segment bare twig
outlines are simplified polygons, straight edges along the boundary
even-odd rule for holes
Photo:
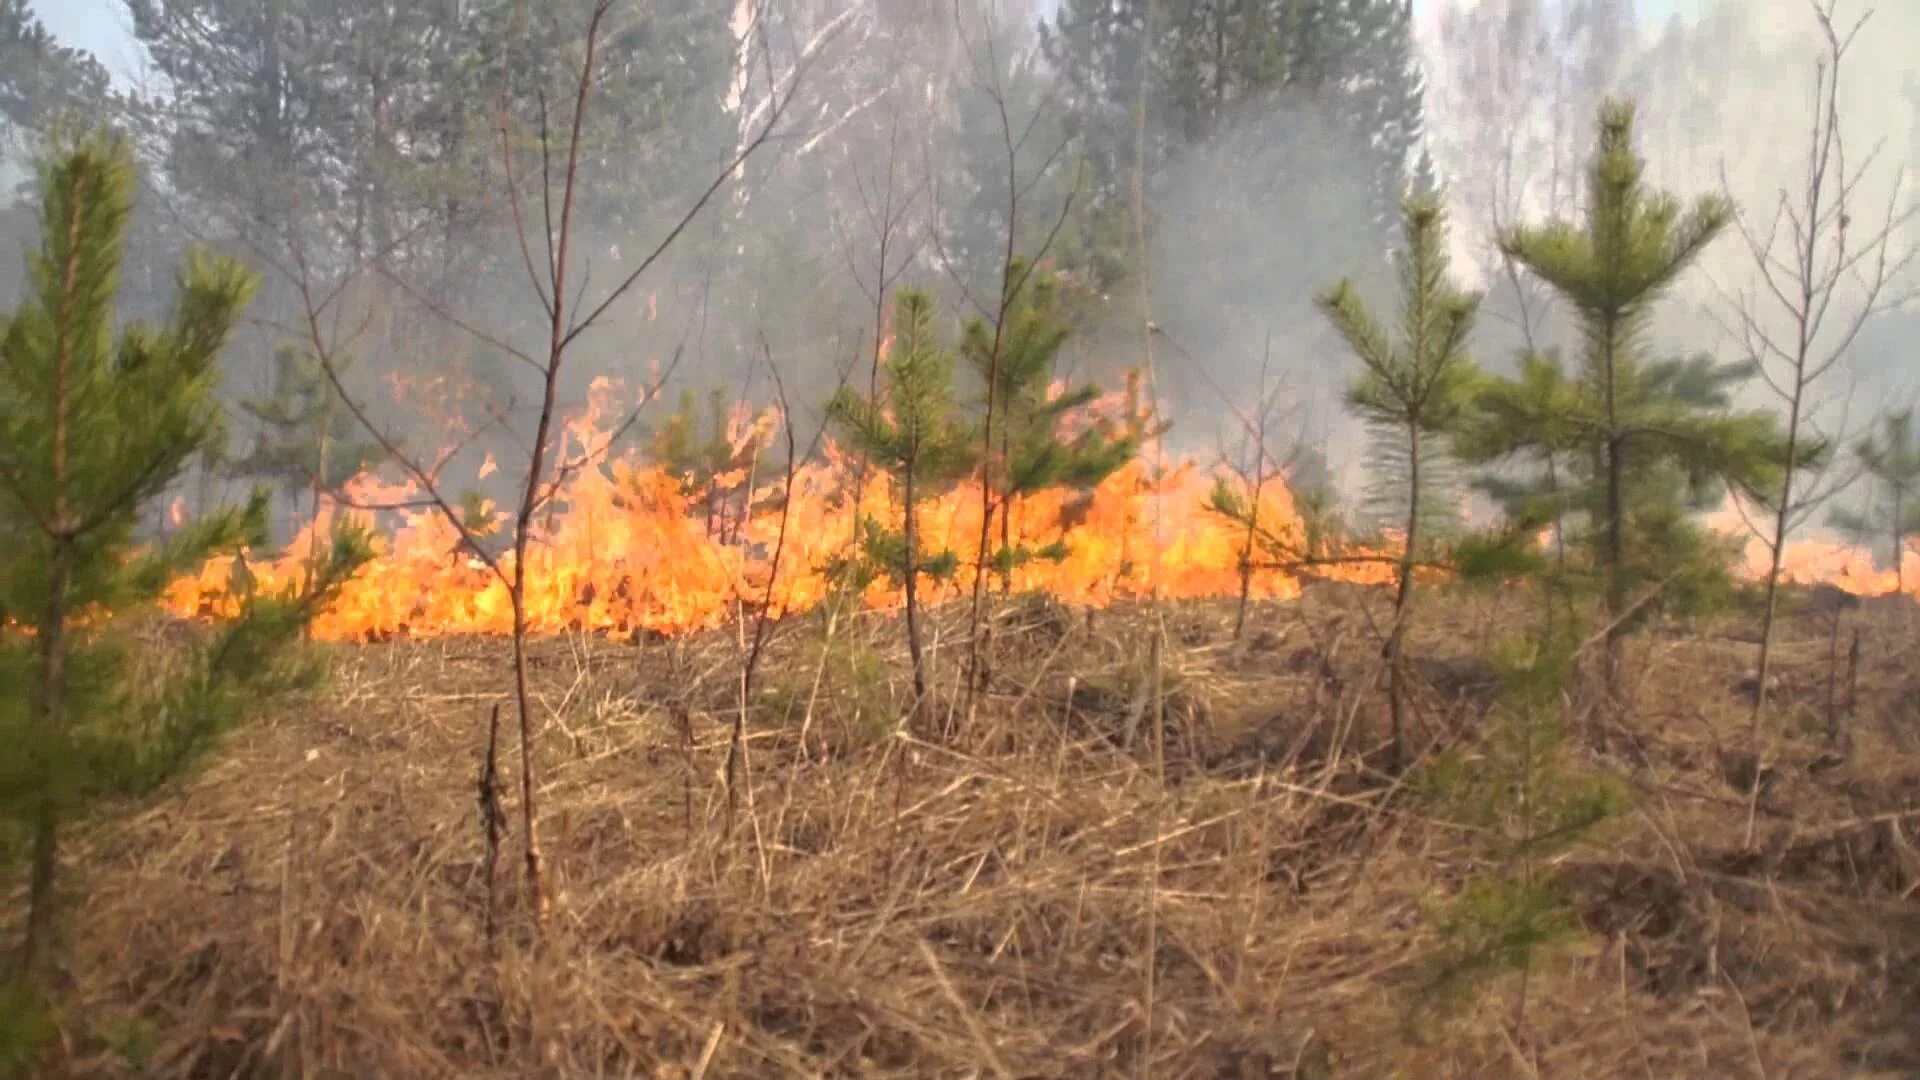
[[[1841,75],[1851,44],[1873,13],[1869,9],[1843,31],[1834,22],[1839,0],[1808,0],[1824,39],[1823,56],[1815,68],[1806,170],[1800,191],[1782,191],[1765,228],[1738,212],[1733,219],[1752,261],[1759,288],[1743,294],[1732,304],[1739,337],[1748,356],[1787,405],[1785,461],[1778,489],[1763,505],[1769,558],[1764,610],[1749,717],[1749,737],[1758,761],[1760,732],[1771,668],[1779,589],[1788,533],[1809,508],[1838,490],[1824,464],[1810,458],[1812,392],[1816,384],[1843,362],[1866,324],[1881,311],[1891,281],[1913,260],[1915,248],[1897,249],[1895,239],[1913,212],[1898,212],[1899,182],[1878,225],[1863,237],[1854,228],[1859,186],[1875,154],[1850,171],[1841,123]],[[1783,332],[1773,331],[1759,293],[1766,295]],[[1801,473],[1812,474],[1811,485],[1803,492],[1796,484]],[[1723,164],[1722,186],[1730,189]]]

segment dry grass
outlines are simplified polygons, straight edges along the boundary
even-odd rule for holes
[[[1321,588],[1300,602],[1258,608],[1243,649],[1230,646],[1231,605],[1180,606],[1167,614],[1164,742],[1151,729],[1148,612],[1084,614],[1019,602],[998,615],[993,694],[973,729],[945,748],[897,730],[905,690],[891,626],[867,616],[795,622],[776,641],[755,706],[750,778],[730,832],[719,773],[738,689],[738,641],[730,634],[680,643],[543,642],[536,668],[547,724],[544,835],[556,876],[556,916],[538,948],[520,900],[516,835],[501,857],[502,932],[491,950],[483,938],[483,846],[475,787],[488,709],[509,680],[501,644],[468,640],[342,648],[329,690],[248,728],[184,789],[91,828],[67,852],[86,899],[75,908],[66,1068],[71,1075],[181,1077],[1389,1077],[1894,1077],[1920,1073],[1920,861],[1910,840],[1920,794],[1910,612],[1861,612],[1863,660],[1851,755],[1827,755],[1818,733],[1829,641],[1821,618],[1795,621],[1782,648],[1782,737],[1758,809],[1758,852],[1746,854],[1739,679],[1752,651],[1715,626],[1647,635],[1640,702],[1611,762],[1636,793],[1633,811],[1573,865],[1592,948],[1532,978],[1525,1024],[1512,1027],[1512,991],[1498,988],[1480,1011],[1444,1025],[1409,1026],[1403,1008],[1430,939],[1420,902],[1458,882],[1466,839],[1367,767],[1382,726],[1373,681],[1382,597]],[[1422,742],[1472,733],[1492,689],[1475,655],[1517,613],[1449,598],[1412,646],[1425,659]],[[941,685],[952,688],[960,616],[940,620]]]

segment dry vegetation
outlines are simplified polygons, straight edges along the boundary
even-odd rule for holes
[[[1790,735],[1761,787],[1757,851],[1747,854],[1744,675],[1754,648],[1727,626],[1666,627],[1637,641],[1638,704],[1604,764],[1625,776],[1634,805],[1573,867],[1590,947],[1532,977],[1525,1023],[1513,1032],[1510,987],[1457,1021],[1412,1024],[1404,1007],[1432,939],[1422,905],[1470,871],[1464,838],[1368,765],[1384,762],[1378,638],[1389,596],[1317,585],[1299,602],[1256,606],[1242,646],[1231,644],[1232,604],[1181,605],[1166,611],[1163,741],[1151,729],[1152,612],[1144,608],[1087,614],[1031,599],[996,612],[994,690],[962,743],[941,748],[894,729],[905,692],[896,626],[870,615],[809,618],[785,626],[763,667],[741,805],[729,832],[722,776],[742,644],[732,632],[681,642],[545,641],[532,658],[549,764],[542,783],[555,912],[540,946],[503,857],[499,941],[486,944],[484,846],[475,793],[488,713],[508,662],[504,642],[467,639],[340,648],[330,688],[248,727],[186,788],[91,827],[67,852],[87,899],[78,907],[64,1050],[72,1075],[184,1077],[1387,1077],[1896,1077],[1920,1073],[1920,858],[1909,840],[1920,800],[1910,608],[1849,611],[1835,681],[1853,751],[1825,749],[1830,616],[1800,613],[1783,628],[1775,699]],[[1490,700],[1486,643],[1524,621],[1512,603],[1448,598],[1416,635],[1416,747],[1472,737]],[[963,609],[936,618],[937,681],[953,686]],[[1863,644],[1854,688],[1844,657],[1856,625]]]

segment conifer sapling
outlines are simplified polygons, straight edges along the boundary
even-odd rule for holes
[[[255,284],[237,263],[196,252],[181,275],[174,314],[165,326],[132,325],[113,336],[113,310],[134,181],[133,160],[124,143],[94,135],[62,147],[42,166],[41,247],[29,258],[29,283],[21,308],[0,320],[0,531],[9,539],[9,556],[0,574],[0,603],[29,633],[0,639],[0,733],[0,833],[27,850],[30,900],[19,969],[30,977],[44,971],[53,946],[59,837],[63,823],[93,800],[152,787],[186,766],[259,693],[296,684],[315,672],[294,651],[301,627],[369,553],[364,535],[343,532],[317,563],[304,588],[275,595],[249,592],[238,615],[197,647],[176,675],[159,683],[132,677],[133,651],[114,616],[154,599],[174,578],[218,552],[265,541],[267,495],[259,492],[244,508],[211,514],[176,531],[157,549],[137,546],[136,525],[196,458],[220,447],[225,435],[217,359]]]
[[[924,650],[919,625],[918,587],[921,576],[951,574],[957,561],[952,551],[929,552],[918,529],[918,504],[968,474],[976,464],[977,433],[957,416],[951,351],[939,342],[932,296],[921,290],[903,290],[896,299],[894,347],[881,364],[882,386],[878,398],[863,397],[844,385],[827,404],[828,421],[874,466],[888,473],[897,485],[902,526],[896,534],[871,518],[860,521],[860,546],[867,560],[901,585],[915,693],[914,716],[924,722],[929,702]]]
[[[1693,601],[1724,587],[1730,553],[1716,548],[1687,514],[1722,497],[1729,486],[1756,492],[1771,490],[1785,455],[1785,439],[1770,413],[1730,411],[1730,391],[1754,372],[1751,364],[1721,364],[1704,357],[1657,361],[1649,357],[1647,336],[1655,303],[1731,219],[1730,206],[1719,196],[1704,196],[1688,207],[1644,185],[1645,163],[1633,152],[1633,105],[1615,101],[1600,108],[1598,144],[1589,169],[1585,219],[1506,229],[1498,236],[1502,252],[1564,299],[1581,325],[1582,352],[1577,380],[1542,361],[1530,361],[1519,380],[1490,383],[1481,413],[1490,426],[1467,438],[1481,463],[1565,453],[1574,475],[1566,486],[1578,509],[1606,613],[1604,661],[1607,696],[1617,706],[1622,692],[1621,651],[1634,616],[1655,610],[1647,598],[1684,580],[1694,582]]]
[[[1052,275],[1030,270],[1025,260],[1014,259],[1008,280],[1019,290],[1006,306],[1006,325],[1000,335],[997,361],[992,330],[982,319],[969,323],[961,349],[993,398],[994,430],[986,434],[992,449],[984,471],[990,517],[997,513],[1001,545],[983,561],[999,572],[1003,591],[1010,589],[1013,569],[1034,558],[1062,558],[1066,551],[1055,544],[1037,549],[1014,542],[1020,500],[1043,491],[1063,487],[1083,491],[1096,487],[1138,453],[1137,437],[1102,424],[1089,424],[1069,433],[1066,424],[1101,395],[1098,386],[1086,384],[1052,390],[1055,359],[1072,330],[1059,313],[1058,285]]]
[[[1349,389],[1348,402],[1374,429],[1391,452],[1375,461],[1391,463],[1391,477],[1398,482],[1397,506],[1404,535],[1396,579],[1395,619],[1386,644],[1394,768],[1404,765],[1405,679],[1404,640],[1412,607],[1415,569],[1439,517],[1429,507],[1438,463],[1446,457],[1444,440],[1461,416],[1477,372],[1464,347],[1479,305],[1479,295],[1462,292],[1449,280],[1444,210],[1432,200],[1412,196],[1402,206],[1405,249],[1397,256],[1401,290],[1400,340],[1395,342],[1346,280],[1318,300],[1364,369]]]

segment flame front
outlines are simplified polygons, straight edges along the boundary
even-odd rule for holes
[[[566,425],[549,497],[528,526],[525,615],[530,632],[548,635],[573,630],[677,634],[713,627],[766,602],[777,612],[800,612],[824,602],[833,590],[828,568],[854,542],[856,505],[899,526],[899,509],[889,482],[829,442],[819,461],[801,466],[790,479],[751,452],[777,430],[778,416],[737,411],[725,436],[752,463],[694,484],[633,452],[610,456],[612,383],[596,382],[586,410]],[[1247,537],[1244,528],[1206,508],[1215,477],[1195,461],[1181,461],[1159,470],[1145,451],[1090,492],[1048,491],[1016,502],[1011,537],[1017,545],[1062,549],[1062,558],[1028,560],[1010,571],[1014,590],[1044,590],[1069,603],[1094,607],[1148,595],[1193,597],[1237,595]],[[478,551],[440,509],[419,505],[421,491],[363,475],[320,509],[278,556],[242,553],[257,589],[298,583],[314,544],[344,518],[377,529],[374,556],[313,625],[316,637],[347,640],[511,632],[512,550]],[[934,603],[966,594],[972,587],[971,557],[979,535],[983,495],[977,481],[959,485],[920,505],[920,531],[928,549],[952,549],[963,562],[957,576],[922,588]],[[222,557],[172,584],[163,600],[169,612],[185,617],[233,613],[233,558]],[[1268,534],[1299,534],[1302,524],[1284,483],[1269,480],[1261,491],[1260,524]],[[1298,595],[1298,580],[1277,570],[1252,573],[1251,595],[1272,599]],[[861,600],[873,608],[899,605],[900,589],[883,579],[868,586]],[[1391,570],[1379,564],[1358,564],[1348,576],[1377,581]],[[1134,404],[1116,395],[1095,405],[1107,415]],[[481,506],[498,526],[510,524],[500,508]],[[396,506],[377,515],[359,507]],[[854,491],[864,470],[866,491]]]
[[[1873,553],[1864,547],[1826,539],[1812,538],[1789,540],[1784,546],[1781,561],[1781,581],[1786,584],[1807,586],[1826,583],[1858,596],[1875,597],[1902,594],[1920,598],[1920,551],[1910,545],[1900,552],[1901,566],[1881,568]],[[1725,535],[1748,537],[1743,550],[1743,573],[1751,580],[1763,580],[1770,569],[1770,548],[1765,540],[1754,534],[1748,519],[1736,506],[1730,504],[1707,517],[1707,526]]]
[[[530,633],[646,631],[671,635],[712,628],[764,604],[777,612],[805,612],[833,594],[829,566],[854,543],[856,507],[899,525],[899,507],[888,480],[829,442],[820,457],[786,478],[757,452],[777,430],[777,415],[736,410],[724,435],[745,465],[695,482],[631,453],[606,453],[621,424],[610,421],[617,389],[604,379],[594,384],[586,410],[566,423],[550,486],[528,527],[525,612]],[[1207,508],[1216,473],[1191,459],[1160,465],[1153,444],[1090,492],[1048,490],[1013,506],[1011,536],[1016,546],[1064,551],[1058,559],[1032,559],[1010,570],[1014,591],[1042,590],[1074,606],[1101,607],[1154,594],[1173,599],[1237,596],[1247,542],[1246,528]],[[412,486],[362,475],[319,511],[278,555],[242,552],[255,589],[298,583],[316,543],[344,519],[375,527],[375,555],[313,624],[315,636],[336,641],[511,632],[513,551],[504,543],[477,548]],[[1870,554],[1858,547],[1810,541],[1789,544],[1784,573],[1790,584],[1830,583],[1864,596],[1920,589],[1920,552],[1908,551],[1903,575],[1876,568]],[[934,604],[970,593],[983,501],[976,480],[950,489],[919,507],[923,544],[960,555],[959,573],[921,590]],[[231,614],[238,606],[234,557],[222,557],[171,584],[162,603],[181,617]],[[1285,483],[1271,479],[1261,489],[1258,521],[1266,534],[1300,539],[1305,528]],[[1365,584],[1391,581],[1392,560],[1374,558],[1317,569],[1320,575]],[[1285,599],[1299,594],[1297,577],[1263,568],[1249,576],[1252,597]],[[1095,403],[1100,420],[1137,419],[1139,405],[1131,392]],[[903,602],[898,587],[880,579],[859,598],[868,606],[887,610]],[[1756,542],[1747,553],[1749,577],[1765,575],[1765,547]],[[498,527],[510,526],[508,513],[486,503],[478,511]],[[1724,511],[1708,523],[1724,530],[1738,524]],[[478,470],[483,477],[497,466],[489,454]],[[381,521],[363,507],[385,506]]]

